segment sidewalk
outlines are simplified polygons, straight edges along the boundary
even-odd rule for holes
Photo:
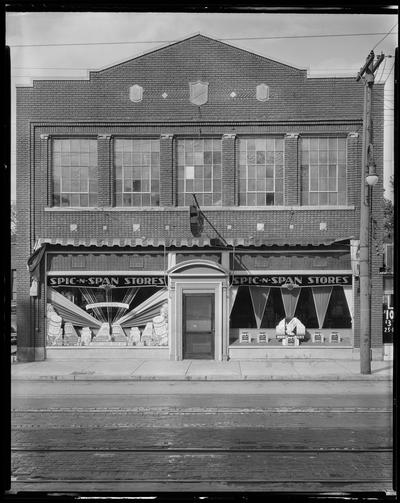
[[[129,381],[146,380],[150,381],[159,380],[186,380],[231,381],[251,380],[258,381],[297,381],[318,380],[335,381],[339,380],[348,381],[386,381],[392,379],[393,361],[372,361],[371,375],[360,375],[360,362],[356,360],[320,360],[292,359],[259,361],[237,360],[225,362],[219,362],[211,360],[187,360],[179,361],[124,359],[80,359],[78,360],[52,360],[25,363],[21,362],[15,362],[11,364],[11,372],[12,380],[68,380],[72,381],[107,380],[123,380]]]

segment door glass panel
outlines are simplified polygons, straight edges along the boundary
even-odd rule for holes
[[[184,309],[183,330],[183,358],[193,358],[212,359],[214,354],[214,294],[184,294],[183,305]]]
[[[203,296],[200,295],[196,296],[186,296],[186,332],[212,332],[212,298],[209,294]]]

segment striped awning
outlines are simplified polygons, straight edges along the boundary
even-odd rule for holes
[[[186,247],[224,247],[224,245],[239,247],[284,246],[328,246],[336,243],[347,242],[354,237],[352,236],[345,237],[320,239],[306,238],[302,240],[298,240],[258,238],[225,238],[225,244],[222,240],[206,237],[194,238],[77,238],[53,237],[49,238],[45,237],[37,239],[35,245],[34,252],[46,244],[52,245],[69,246],[77,247],[81,246],[88,247]]]

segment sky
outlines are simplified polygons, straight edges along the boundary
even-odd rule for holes
[[[15,201],[15,86],[31,86],[34,79],[86,79],[89,71],[104,68],[198,33],[217,39],[223,39],[227,43],[289,65],[308,70],[309,76],[355,76],[364,63],[369,52],[373,49],[377,55],[382,52],[387,56],[376,73],[376,82],[385,82],[385,133],[384,176],[385,196],[394,199],[388,180],[393,173],[393,77],[394,53],[398,36],[397,15],[379,14],[333,14],[209,13],[139,13],[33,12],[19,13],[7,12],[6,17],[6,44],[11,47],[11,90],[12,94],[11,113],[12,130],[11,161],[11,199]]]

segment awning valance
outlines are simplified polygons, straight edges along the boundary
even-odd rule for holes
[[[205,247],[207,246],[221,248],[225,247],[222,241],[207,237],[190,238],[88,238],[44,237],[38,239],[35,245],[35,250],[41,247],[45,244],[76,247],[80,246],[91,247],[190,247]],[[242,247],[281,246],[328,246],[337,243],[343,243],[348,242],[352,237],[346,237],[321,239],[305,238],[302,240],[278,239],[262,238],[225,238],[227,246]]]

